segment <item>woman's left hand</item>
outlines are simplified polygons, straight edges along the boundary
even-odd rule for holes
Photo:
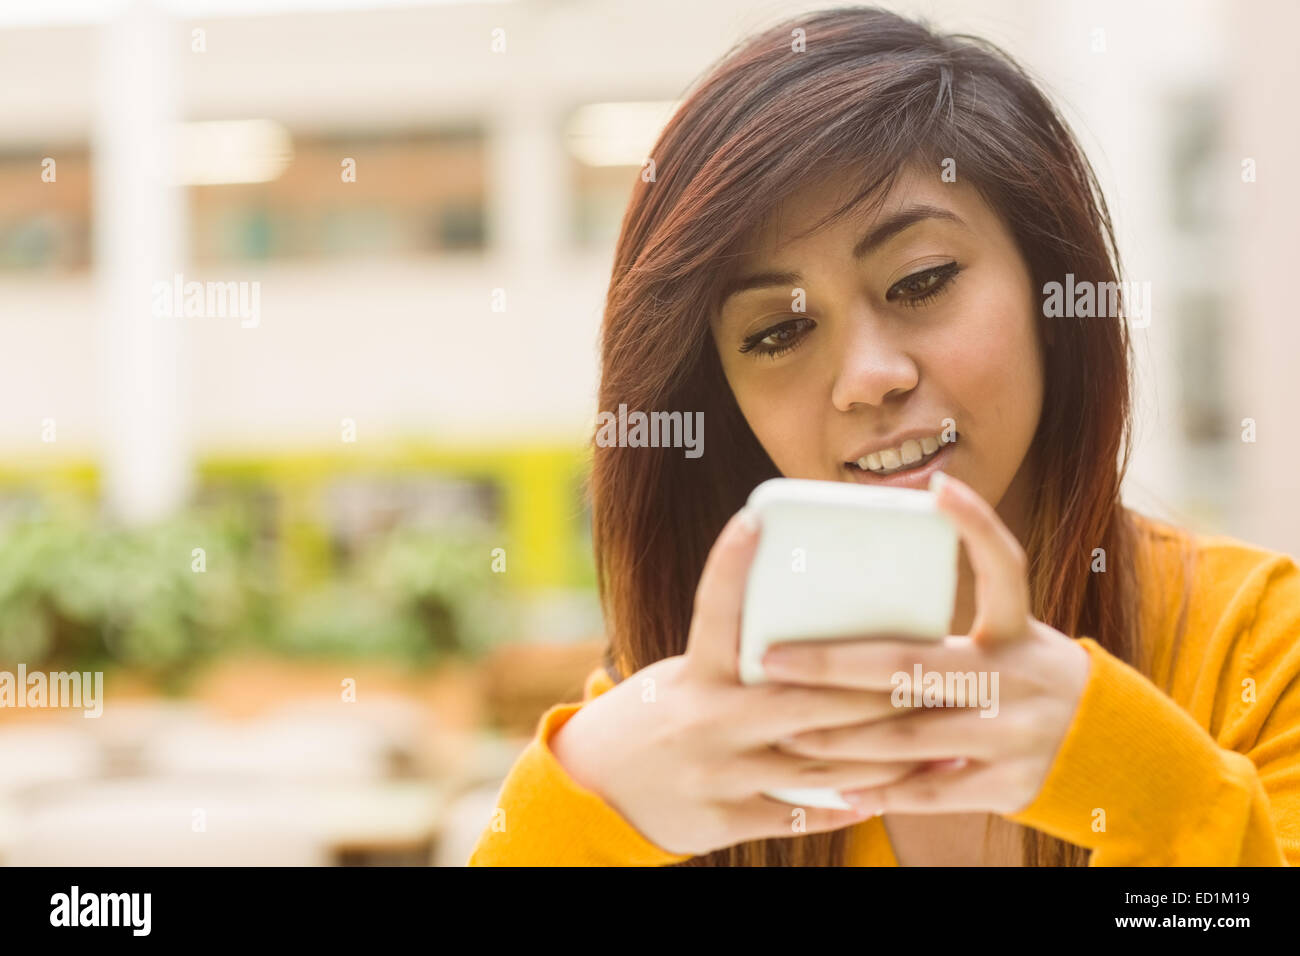
[[[934,643],[891,639],[786,643],[769,649],[763,664],[771,680],[808,685],[894,691],[900,714],[863,724],[819,729],[777,742],[781,749],[830,760],[879,761],[922,760],[940,762],[888,785],[842,794],[852,803],[883,813],[928,814],[981,811],[1012,815],[1028,807],[1038,795],[1077,710],[1089,674],[1089,653],[1075,641],[1031,616],[1026,554],[991,506],[972,488],[946,474],[935,489],[939,507],[954,520],[974,573],[976,609],[971,633]],[[918,663],[924,675],[939,674],[941,706],[914,707],[912,685]],[[950,693],[972,671],[977,679],[964,707]],[[980,688],[990,691],[982,702]]]

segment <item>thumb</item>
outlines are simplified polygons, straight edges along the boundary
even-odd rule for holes
[[[755,553],[758,539],[758,517],[747,506],[733,515],[715,541],[706,560],[695,595],[691,626],[686,650],[687,668],[700,677],[736,681],[741,616],[748,572]]]

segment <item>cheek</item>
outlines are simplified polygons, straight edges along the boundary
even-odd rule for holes
[[[790,387],[778,387],[767,381],[760,384],[742,373],[728,371],[728,379],[741,411],[754,434],[782,475],[789,477],[824,477],[818,473],[820,460],[816,437],[819,433],[812,423],[817,422],[815,396],[808,391]]]
[[[971,305],[960,343],[950,343],[947,380],[959,405],[967,410],[982,439],[981,446],[1003,460],[1022,458],[1036,430],[1041,409],[1043,382],[1042,360],[1033,303],[1028,293],[1021,298],[993,292]]]
[[[1041,368],[1028,278],[1000,269],[988,269],[966,284],[948,316],[923,346],[933,405],[954,418],[957,429],[970,439],[963,454],[965,478],[989,500],[997,500],[1004,484],[1015,472],[1031,444],[1041,406]]]

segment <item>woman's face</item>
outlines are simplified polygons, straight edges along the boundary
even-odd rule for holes
[[[1036,317],[1038,300],[1026,265],[1005,225],[972,187],[912,170],[900,176],[880,209],[868,217],[848,216],[812,235],[794,238],[849,197],[842,182],[828,181],[791,196],[748,243],[736,265],[730,291],[712,318],[712,332],[730,388],[756,437],[784,476],[923,488],[939,468],[967,482],[994,506],[1017,535],[1032,476],[1026,458],[1042,412],[1043,366]]]

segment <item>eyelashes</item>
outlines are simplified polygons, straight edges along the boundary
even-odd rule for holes
[[[911,307],[919,307],[949,288],[960,269],[956,261],[919,272],[900,280],[886,293],[886,300],[893,301],[897,299],[896,290],[903,288],[910,288],[914,294],[900,300],[902,304]]]
[[[814,324],[812,320],[802,317],[797,317],[779,323],[767,329],[757,332],[746,338],[739,348],[740,353],[755,351],[759,354],[773,357],[787,352],[797,344],[797,340],[786,339],[782,342],[770,346],[761,344],[764,339],[789,333],[802,323],[806,326],[810,326]]]
[[[961,269],[956,261],[950,262],[915,273],[896,282],[886,293],[885,299],[912,308],[922,307],[950,290]],[[816,325],[812,320],[802,316],[795,316],[772,325],[745,338],[737,350],[742,353],[752,353],[771,358],[779,357],[797,347],[804,337],[804,331]],[[764,342],[768,339],[776,339],[770,345]]]

